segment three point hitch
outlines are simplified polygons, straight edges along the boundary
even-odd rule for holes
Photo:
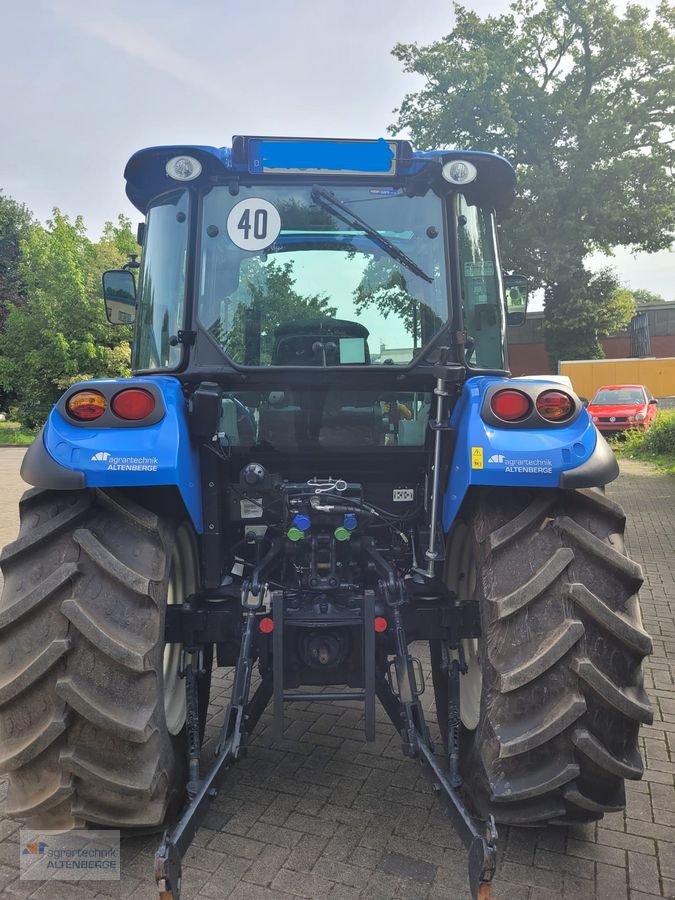
[[[448,732],[448,770],[444,769],[434,753],[419,697],[423,690],[419,662],[409,654],[401,610],[404,600],[403,584],[392,578],[383,587],[394,644],[394,653],[391,662],[375,652],[373,623],[375,606],[373,592],[366,592],[362,603],[363,641],[363,690],[357,694],[284,692],[281,644],[285,614],[284,591],[270,591],[270,597],[274,626],[273,662],[271,668],[264,670],[253,695],[251,690],[254,656],[256,614],[261,610],[263,590],[254,595],[246,586],[242,603],[243,631],[230,702],[211,767],[204,775],[199,770],[199,737],[197,692],[194,685],[195,665],[199,668],[199,648],[192,648],[185,669],[187,692],[188,751],[190,768],[189,802],[175,827],[166,832],[155,855],[155,875],[161,900],[181,900],[181,862],[229,769],[244,753],[248,739],[269,701],[273,700],[275,734],[283,730],[283,703],[295,699],[322,701],[359,698],[364,702],[367,740],[375,738],[374,702],[377,697],[402,738],[403,752],[421,763],[436,795],[444,801],[450,821],[467,849],[470,896],[475,900],[488,900],[492,897],[491,882],[495,871],[497,834],[494,821],[479,823],[471,817],[461,796],[457,760],[459,720],[459,697],[458,682],[461,663],[453,660],[442,668],[448,679],[449,711]]]

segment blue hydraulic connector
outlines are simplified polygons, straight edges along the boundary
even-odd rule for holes
[[[358,521],[357,517],[355,513],[345,513],[343,521],[344,528],[350,531],[354,531],[357,527]]]
[[[309,516],[302,514],[296,514],[292,521],[292,525],[304,532],[308,531],[311,527],[311,520]]]

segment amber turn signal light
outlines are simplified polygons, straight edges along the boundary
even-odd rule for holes
[[[544,392],[537,397],[535,405],[538,412],[543,418],[549,421],[560,421],[566,419],[573,413],[575,406],[574,402],[571,397],[562,391],[553,390],[549,390]]]
[[[107,402],[105,397],[97,391],[89,390],[75,392],[68,400],[66,406],[68,413],[74,418],[81,421],[91,421],[100,417],[105,411],[107,407]]]

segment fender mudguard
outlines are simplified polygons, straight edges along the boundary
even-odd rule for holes
[[[542,376],[541,380],[480,376],[466,380],[450,418],[450,423],[455,433],[454,449],[443,506],[443,528],[448,531],[458,513],[468,489],[473,485],[508,487],[562,488],[569,489],[602,486],[614,480],[619,474],[618,464],[610,447],[595,427],[578,397],[569,389]],[[533,398],[545,389],[563,390],[574,398],[578,409],[568,422],[550,425],[533,415],[523,425],[511,424],[501,426],[489,410],[489,395],[497,386],[522,390]]]
[[[75,385],[67,391],[51,412],[42,430],[26,453],[21,469],[22,478],[32,485],[50,489],[117,488],[176,486],[179,491],[196,531],[202,534],[203,524],[199,459],[188,432],[187,406],[179,380],[170,376],[88,381]],[[142,425],[116,420],[108,411],[99,422],[75,424],[66,418],[65,400],[78,389],[98,389],[109,397],[121,389],[130,387],[151,389],[158,402],[156,411],[150,418],[151,424]]]

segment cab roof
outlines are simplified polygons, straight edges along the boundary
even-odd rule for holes
[[[514,199],[516,180],[514,169],[506,159],[495,154],[479,151],[441,150],[415,151],[408,141],[275,138],[234,136],[231,148],[183,144],[151,147],[140,150],[130,158],[125,168],[126,192],[131,202],[144,214],[154,197],[183,185],[198,187],[233,178],[245,178],[248,184],[282,180],[300,182],[366,182],[370,184],[397,184],[428,172],[431,179],[437,179],[449,190],[452,186],[442,180],[441,169],[446,162],[464,160],[477,168],[476,180],[461,189],[473,202],[498,209],[507,208]],[[171,160],[183,156],[196,160],[201,168],[199,175],[189,180],[175,179],[168,174],[167,167]]]

